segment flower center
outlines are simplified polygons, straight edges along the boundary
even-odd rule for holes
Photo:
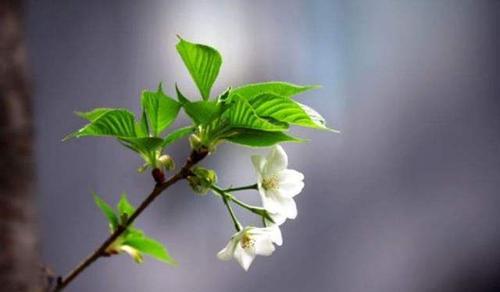
[[[255,240],[250,237],[246,233],[242,238],[240,243],[242,247],[242,248],[247,249],[253,248],[255,244]]]
[[[266,190],[274,190],[278,188],[279,186],[279,180],[277,176],[275,175],[273,175],[273,176],[265,178],[262,181],[262,187]]]

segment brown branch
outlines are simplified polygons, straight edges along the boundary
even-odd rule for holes
[[[180,171],[164,182],[160,183],[157,183],[152,191],[125,223],[120,225],[99,247],[64,277],[58,279],[54,292],[62,291],[66,287],[82,272],[99,258],[106,255],[106,250],[135,220],[163,191],[180,180],[186,178],[190,173],[190,168],[200,161],[208,155],[208,151],[204,150],[199,150],[197,151],[193,151]]]

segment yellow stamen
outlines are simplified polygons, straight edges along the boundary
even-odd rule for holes
[[[277,176],[275,175],[272,176],[267,178],[264,178],[262,181],[262,187],[266,190],[274,190],[278,188],[279,186],[279,180]]]
[[[255,240],[250,237],[249,235],[245,234],[244,234],[242,238],[240,243],[242,247],[242,248],[247,249],[253,248],[255,244]]]

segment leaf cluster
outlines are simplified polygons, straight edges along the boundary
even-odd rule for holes
[[[172,258],[164,245],[152,238],[145,235],[143,231],[131,225],[110,245],[106,251],[109,254],[116,254],[124,252],[128,254],[138,263],[142,263],[144,254],[148,255],[158,260],[171,265],[176,265],[176,261]],[[108,220],[110,232],[111,233],[115,232],[120,225],[124,225],[130,216],[135,212],[135,208],[128,200],[125,194],[122,195],[115,209],[95,194],[94,195],[94,199],[96,204]]]
[[[218,51],[208,46],[189,42],[179,37],[179,41],[176,47],[178,52],[200,93],[202,99],[191,101],[175,86],[177,100],[164,93],[161,83],[157,91],[143,91],[141,95],[141,115],[137,120],[130,110],[119,108],[99,108],[86,112],[78,112],[77,115],[89,122],[84,127],[68,135],[65,139],[93,136],[104,136],[113,137],[126,147],[138,153],[145,160],[145,166],[157,167],[157,160],[166,147],[177,140],[192,134],[200,147],[204,147],[213,150],[219,142],[226,141],[253,147],[264,147],[283,142],[302,142],[302,139],[294,137],[287,133],[291,125],[323,130],[332,130],[327,127],[324,118],[315,110],[292,99],[297,95],[310,90],[318,88],[318,86],[303,86],[277,81],[249,84],[233,88],[229,88],[215,98],[210,99],[210,92],[222,66],[222,57]],[[194,124],[170,132],[167,136],[162,134],[176,119],[181,107]]]

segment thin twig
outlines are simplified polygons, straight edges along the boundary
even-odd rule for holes
[[[199,151],[193,151],[180,171],[163,183],[157,183],[152,191],[125,223],[120,225],[99,247],[64,277],[59,279],[54,291],[55,292],[62,291],[70,283],[82,272],[99,258],[106,255],[106,250],[135,220],[163,191],[180,180],[186,178],[190,173],[190,168],[208,155],[208,151],[201,150]]]

